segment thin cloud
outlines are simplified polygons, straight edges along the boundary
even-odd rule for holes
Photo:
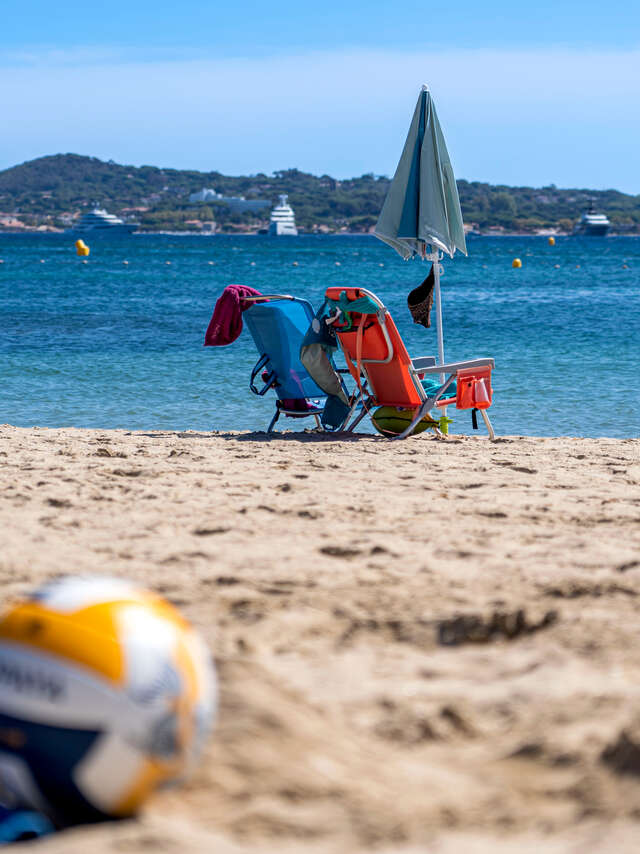
[[[149,53],[86,48],[33,55],[29,52],[0,57],[3,77],[0,110],[8,117],[0,146],[0,162],[7,166],[35,155],[55,151],[80,151],[127,162],[239,172],[269,171],[290,166],[345,176],[369,171],[392,173],[421,82],[428,83],[434,95],[458,173],[467,177],[518,183],[542,181],[566,184],[576,180],[579,168],[584,169],[583,185],[602,186],[640,186],[630,139],[640,131],[640,50],[579,50],[559,48],[516,50],[430,50],[410,52],[355,50],[225,59]],[[584,158],[575,149],[578,142],[584,150]]]

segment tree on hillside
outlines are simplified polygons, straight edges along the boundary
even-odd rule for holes
[[[124,208],[143,207],[148,211],[139,211],[143,228],[167,228],[169,223],[178,224],[189,218],[201,218],[209,215],[201,207],[194,213],[188,201],[189,194],[204,187],[211,187],[226,195],[266,199],[275,205],[279,193],[288,193],[299,227],[309,230],[314,228],[366,230],[374,223],[383,204],[390,182],[388,178],[367,173],[357,178],[338,180],[328,175],[315,176],[295,168],[279,170],[270,176],[260,173],[247,176],[226,176],[216,171],[203,172],[145,166],[135,167],[75,154],[60,154],[39,158],[0,172],[0,211],[29,215],[37,225],[47,222],[47,217],[83,211],[92,203],[100,203],[116,214]],[[458,188],[464,220],[484,229],[492,225],[531,231],[552,225],[562,227],[575,221],[593,199],[597,208],[607,214],[615,228],[640,233],[640,196],[630,196],[617,191],[563,190],[552,185],[542,188],[496,186],[484,183],[459,180]],[[227,209],[213,202],[208,205],[215,220],[223,226],[232,219]],[[249,226],[256,221],[247,214],[243,221]]]

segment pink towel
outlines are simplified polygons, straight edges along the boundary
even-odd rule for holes
[[[205,346],[222,346],[230,344],[238,338],[243,328],[242,313],[254,303],[245,301],[246,297],[261,295],[259,291],[247,286],[234,284],[227,286],[216,303],[212,317],[206,331],[204,343]]]

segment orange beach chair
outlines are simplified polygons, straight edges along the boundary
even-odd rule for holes
[[[459,409],[474,409],[480,412],[492,440],[495,436],[487,411],[492,402],[491,377],[494,361],[491,357],[437,365],[433,356],[411,358],[388,311],[380,299],[366,289],[354,287],[330,287],[325,293],[329,314],[325,322],[332,324],[349,369],[358,386],[349,414],[344,423],[344,429],[350,433],[373,407],[384,406],[412,410],[416,413],[405,431],[390,438],[403,439],[411,435],[420,421],[432,410],[454,405]],[[427,391],[421,380],[439,375],[440,383]],[[348,311],[349,302],[364,307],[361,311]],[[456,396],[451,398],[451,388],[456,382]],[[356,410],[361,406],[361,410],[356,417]]]

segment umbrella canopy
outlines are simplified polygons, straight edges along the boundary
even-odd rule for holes
[[[455,179],[443,135],[431,95],[427,87],[423,86],[419,96],[403,151],[375,228],[375,236],[392,246],[405,260],[417,254],[425,258],[428,245],[446,252],[452,257],[457,249],[467,255],[462,217]]]

